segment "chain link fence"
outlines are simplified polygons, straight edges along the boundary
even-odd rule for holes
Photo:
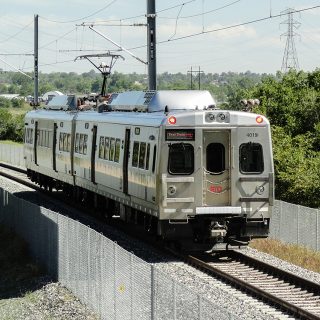
[[[201,320],[218,319],[237,319],[240,315],[234,315],[224,309],[187,288],[160,271],[152,264],[147,263],[121,247],[107,238],[79,222],[53,212],[20,199],[0,188],[0,223],[11,228],[28,242],[31,252],[37,263],[45,267],[52,276],[69,289],[84,303],[91,307],[103,319],[139,319],[154,320],[158,319],[173,320],[197,319]]]
[[[25,167],[25,163],[23,151],[23,145],[0,143],[0,161],[8,163],[17,166],[21,167]]]
[[[320,209],[314,209],[277,200],[274,205],[273,210],[270,228],[270,237],[287,243],[305,246],[317,251],[320,251]]]

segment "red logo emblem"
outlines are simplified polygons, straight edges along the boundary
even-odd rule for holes
[[[214,185],[210,186],[210,191],[214,193],[221,193],[222,191],[222,186],[212,186]]]

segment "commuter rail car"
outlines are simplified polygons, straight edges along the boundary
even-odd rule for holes
[[[243,244],[254,238],[267,237],[274,195],[274,175],[270,129],[269,122],[264,116],[246,112],[221,110],[216,108],[212,97],[208,91],[137,91],[113,94],[107,104],[100,106],[96,110],[78,111],[73,97],[62,96],[52,100],[45,109],[29,111],[25,118],[25,157],[28,176],[44,187],[60,189],[79,198],[79,201],[92,201],[92,206],[104,210],[106,215],[116,214],[129,223],[143,224],[145,228],[168,240],[177,241],[190,247],[208,248],[217,243]]]

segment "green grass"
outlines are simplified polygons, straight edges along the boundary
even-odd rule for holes
[[[17,142],[9,140],[0,140],[0,143],[3,144],[19,145],[21,145],[24,143],[18,142]]]
[[[292,244],[286,244],[277,240],[271,239],[256,239],[252,241],[249,246],[260,251],[267,253],[296,265],[312,271],[320,273],[320,252],[314,251],[303,246],[296,245]]]

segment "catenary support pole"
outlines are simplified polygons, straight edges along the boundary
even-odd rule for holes
[[[148,29],[147,27],[148,37],[148,86],[149,90],[155,90],[157,89],[156,68],[156,19],[155,4],[155,0],[147,0],[147,21]]]
[[[37,106],[38,104],[38,15],[35,15],[34,18],[34,105]]]

